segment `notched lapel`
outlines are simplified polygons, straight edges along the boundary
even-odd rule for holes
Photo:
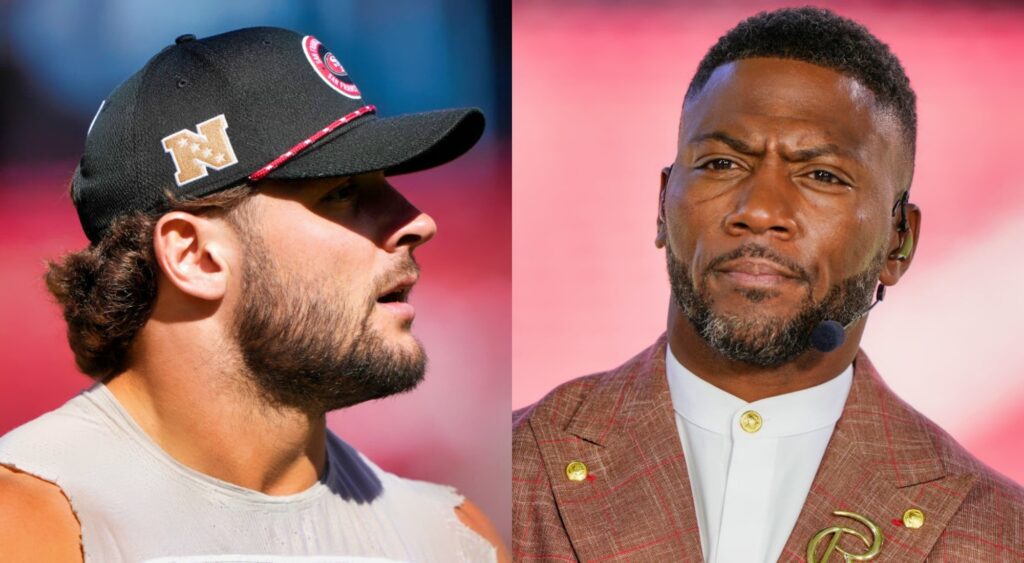
[[[663,336],[656,344],[613,372],[600,377],[565,428],[559,428],[536,421],[532,422],[561,517],[577,555],[582,560],[628,560],[701,561],[701,549],[691,490],[672,408],[664,366],[665,340]],[[586,464],[588,477],[580,481],[569,480],[565,467],[574,460]]]
[[[867,518],[879,526],[885,538],[875,561],[924,562],[938,538],[973,486],[976,478],[971,475],[948,475],[924,425],[924,421],[886,387],[862,351],[855,361],[854,380],[847,403],[830,442],[803,509],[779,561],[805,561],[809,542],[819,531],[832,526],[849,527],[867,535],[868,529],[852,519],[835,515],[833,511],[851,512]],[[863,554],[868,548],[852,534],[844,534],[838,546],[853,554]],[[924,515],[924,523],[919,529],[903,525],[903,515],[909,509],[919,509]],[[828,561],[844,561],[837,549]],[[827,540],[818,547],[817,558],[824,554]]]

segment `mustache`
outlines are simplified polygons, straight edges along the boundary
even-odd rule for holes
[[[374,289],[367,297],[364,307],[364,318],[368,318],[372,313],[377,303],[377,297],[390,288],[395,286],[409,277],[415,276],[418,278],[421,269],[415,259],[411,257],[401,260],[398,264],[377,277],[373,283]],[[409,289],[410,294],[414,288]]]
[[[803,281],[809,281],[810,277],[806,269],[799,264],[766,246],[755,243],[748,242],[727,253],[717,256],[708,264],[703,273],[703,278],[726,262],[742,258],[761,258],[775,263],[793,272]]]
[[[415,277],[418,279],[420,272],[420,267],[414,258],[410,256],[402,260],[395,266],[379,276],[375,281],[375,291],[374,295],[378,295],[382,292],[392,287],[410,277]]]

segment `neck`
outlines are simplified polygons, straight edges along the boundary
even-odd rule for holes
[[[107,383],[107,387],[144,431],[173,458],[194,470],[236,485],[271,495],[287,495],[300,492],[314,485],[325,468],[326,416],[273,407],[261,400],[244,374],[227,362],[221,365],[209,359],[224,354],[223,350],[204,354],[181,354],[172,335],[142,334],[133,352],[141,360]]]
[[[673,356],[686,368],[705,381],[747,402],[752,402],[766,398],[802,390],[821,384],[839,375],[855,359],[866,319],[861,319],[848,329],[843,345],[827,354],[812,349],[802,354],[792,361],[777,367],[765,368],[729,360],[708,345],[685,315],[673,303],[669,309],[668,340]]]

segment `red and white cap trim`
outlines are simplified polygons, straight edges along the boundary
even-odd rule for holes
[[[376,112],[376,107],[373,105],[366,105],[336,120],[293,147],[253,173],[248,178],[252,181],[258,181],[290,159],[329,133],[341,126],[363,115]]]

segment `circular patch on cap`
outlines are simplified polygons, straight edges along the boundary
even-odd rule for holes
[[[312,36],[305,36],[302,41],[303,50],[308,61],[320,77],[337,92],[352,99],[361,99],[361,94],[358,89],[341,64],[337,57],[328,51],[325,46]]]

